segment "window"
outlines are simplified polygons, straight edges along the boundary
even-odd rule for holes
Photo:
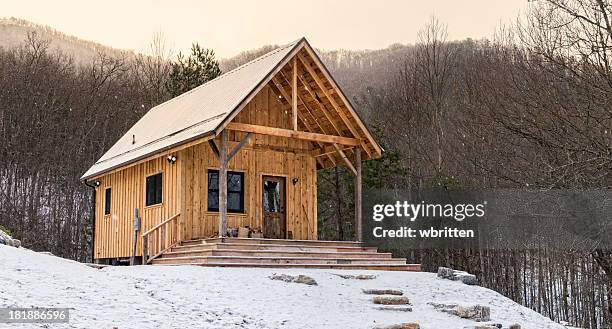
[[[105,215],[109,215],[111,212],[111,189],[110,187],[105,189],[105,204],[104,213]]]
[[[162,173],[146,177],[146,206],[154,205],[162,203]]]
[[[244,196],[243,173],[237,172],[228,172],[227,183],[227,204],[228,212],[240,213],[244,213]],[[208,170],[208,211],[219,211],[219,178],[218,180],[219,170]]]

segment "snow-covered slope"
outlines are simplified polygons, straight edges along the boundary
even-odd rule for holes
[[[532,311],[519,305],[491,290],[436,278],[435,274],[403,272],[257,269],[235,268],[207,268],[187,266],[168,267],[160,266],[110,267],[96,270],[76,262],[34,252],[0,245],[0,307],[71,307],[70,324],[48,324],[48,328],[315,328],[364,328],[408,322],[418,322],[422,328],[457,328],[472,327],[478,323],[434,310],[427,302],[479,304],[491,307],[491,322],[505,324],[520,323],[524,329],[565,328]],[[394,288],[403,290],[413,306],[413,312],[382,311],[375,309],[370,296],[362,294],[361,288]],[[274,273],[305,274],[319,282],[317,286],[271,280],[267,277]],[[334,274],[376,274],[375,280],[358,280],[344,279]],[[41,325],[9,325],[15,328],[47,327]]]

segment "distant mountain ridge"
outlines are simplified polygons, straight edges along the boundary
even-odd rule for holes
[[[394,44],[384,49],[372,50],[341,50],[317,51],[347,95],[351,98],[357,97],[366,92],[368,87],[379,87],[386,83],[393,74],[398,71],[405,57],[412,53],[413,47],[409,45]],[[11,17],[12,18],[0,18],[0,48],[7,48],[17,47],[26,41],[29,33],[34,32],[44,40],[48,40],[50,49],[59,51],[72,57],[77,63],[86,65],[98,58],[100,53],[116,58],[123,57],[129,57],[139,55],[132,50],[118,49],[63,33],[51,27],[34,23],[23,19]],[[222,71],[226,72],[276,48],[278,45],[265,45],[259,48],[244,51],[232,57],[219,59]]]
[[[50,48],[54,50],[59,50],[66,54],[71,55],[77,62],[82,64],[89,63],[95,59],[101,53],[114,57],[129,56],[134,54],[133,51],[117,49],[91,41],[68,35],[49,26],[41,25],[22,19],[12,17],[8,18],[0,18],[0,47],[7,48],[17,47],[27,40],[28,33],[34,32],[42,39],[50,42]]]

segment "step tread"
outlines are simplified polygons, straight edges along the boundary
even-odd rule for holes
[[[307,257],[283,257],[251,256],[182,256],[178,257],[172,257],[158,258],[155,260],[163,259],[168,261],[173,260],[196,259],[252,259],[291,260],[327,260],[357,260],[362,261],[373,260],[378,261],[382,260],[389,261],[405,261],[405,258],[387,258],[389,259],[381,258],[351,258],[347,257],[329,258]]]
[[[353,241],[339,241],[317,240],[310,240],[288,239],[281,239],[259,238],[251,238],[229,237],[225,237],[221,238],[212,238],[196,239],[186,240],[182,242],[187,243],[202,241],[217,240],[221,239],[226,240],[249,241],[286,241],[292,243],[303,243],[307,244],[311,243],[316,244],[348,244],[361,245],[361,242]]]
[[[364,264],[360,263],[344,264],[294,264],[272,263],[201,263],[196,262],[192,263],[170,264],[153,264],[156,266],[182,266],[189,265],[193,266],[216,267],[256,267],[285,268],[316,268],[339,269],[348,269],[352,268],[367,269],[392,269],[408,271],[420,271],[420,264],[403,264],[399,265],[391,264]]]
[[[331,245],[327,246],[305,245],[295,244],[257,244],[245,243],[223,242],[209,242],[198,244],[184,245],[182,244],[187,242],[183,241],[180,245],[173,247],[176,248],[184,248],[198,246],[216,246],[220,245],[239,246],[252,246],[254,245],[264,247],[274,247],[279,248],[283,247],[296,248],[304,247],[302,248],[322,248],[351,249],[369,249],[375,252],[376,247],[347,246],[335,246]]]
[[[327,251],[309,251],[299,250],[295,251],[273,250],[244,249],[204,249],[200,250],[173,251],[165,252],[164,255],[177,254],[181,254],[201,252],[217,252],[240,253],[261,253],[278,254],[285,253],[308,254],[321,254],[325,255],[334,254],[341,256],[348,255],[348,256],[355,255],[392,255],[392,253],[372,252],[349,252]]]

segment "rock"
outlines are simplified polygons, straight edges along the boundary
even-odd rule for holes
[[[456,281],[460,281],[468,285],[478,285],[478,281],[475,275],[462,271],[454,270],[450,268],[443,267],[439,267],[437,275],[439,278],[451,280]]]
[[[430,301],[429,305],[433,306],[436,310],[447,313],[455,315],[462,318],[469,319],[476,321],[490,321],[490,308],[486,306],[478,305],[471,305],[467,306],[463,305],[452,304],[432,303]]]
[[[444,279],[455,280],[454,270],[450,268],[443,267],[439,267],[438,269],[437,276],[440,278]]]
[[[391,289],[362,289],[363,294],[380,295],[394,295],[399,296],[403,295],[403,292],[399,290]]]
[[[2,244],[15,247],[20,247],[21,245],[21,241],[16,239],[14,239],[7,233],[0,228],[0,244]]]
[[[312,278],[308,276],[302,275],[298,275],[298,277],[294,279],[294,281],[292,282],[299,283],[310,285],[318,285],[316,281]]]
[[[490,324],[478,325],[471,328],[475,329],[500,329],[504,326],[501,324],[498,323],[494,324]]]
[[[381,306],[376,308],[377,310],[388,311],[407,312],[411,312],[413,308],[409,307],[405,307],[385,306]]]
[[[274,274],[268,278],[272,280],[278,280],[286,282],[290,282],[299,283],[310,285],[317,285],[317,282],[312,278],[308,276],[302,275],[295,276],[284,274]]]
[[[272,279],[270,280],[278,280],[286,282],[294,282],[292,281],[296,278],[294,276],[283,274],[274,274],[268,278]]]
[[[486,306],[476,305],[470,306],[458,306],[456,309],[456,315],[462,318],[467,319],[471,319],[477,321],[490,321],[490,308]]]
[[[389,296],[374,296],[372,300],[373,304],[392,305],[402,305],[409,304],[409,300],[407,297]]]
[[[416,323],[400,323],[402,324],[397,324],[388,326],[380,327],[376,327],[373,329],[418,329],[420,328],[418,324]]]
[[[459,280],[465,284],[468,285],[477,285],[479,284],[477,279],[475,275],[467,273],[464,275],[459,276]]]
[[[365,280],[371,280],[376,278],[376,275],[366,275],[362,274],[358,275],[349,275],[337,274],[333,274],[340,277],[344,279],[348,279]]]
[[[513,324],[509,326],[509,329],[521,329],[521,326],[518,324]]]

